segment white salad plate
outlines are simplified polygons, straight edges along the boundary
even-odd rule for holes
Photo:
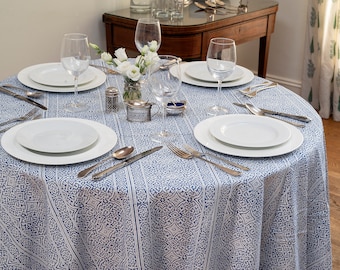
[[[19,143],[16,138],[16,135],[19,130],[29,124],[31,122],[26,122],[19,125],[15,126],[4,133],[1,139],[1,144],[3,148],[7,153],[16,158],[27,162],[46,165],[62,165],[73,164],[94,159],[107,153],[117,144],[117,134],[110,128],[104,125],[94,121],[84,119],[70,118],[63,118],[75,122],[73,121],[86,124],[94,128],[98,134],[98,138],[96,142],[88,147],[80,150],[68,153],[45,153],[33,151],[26,148]],[[48,119],[33,120],[35,121],[54,121],[58,118],[50,118]]]
[[[26,86],[35,89],[48,92],[54,92],[63,93],[74,92],[74,86],[57,87],[53,86],[46,85],[35,82],[30,77],[31,72],[43,66],[48,66],[52,63],[47,63],[43,64],[39,64],[25,68],[19,72],[17,77],[20,82]],[[88,83],[80,85],[79,84],[78,91],[83,91],[90,90],[103,84],[106,80],[106,76],[104,72],[96,68],[89,66],[89,70],[95,75],[94,79]]]
[[[217,82],[210,82],[206,81],[198,80],[188,75],[187,75],[186,71],[191,68],[191,67],[196,65],[197,61],[193,61],[195,62],[185,62],[181,63],[181,76],[182,82],[192,85],[211,88],[217,88]],[[235,67],[239,69],[243,72],[243,76],[239,79],[232,81],[223,82],[221,87],[233,87],[238,86],[249,83],[250,82],[254,79],[254,74],[249,70],[241,66],[236,65],[238,66]],[[170,67],[170,71],[173,75],[177,75],[174,67]]]
[[[94,128],[88,124],[77,121],[74,121],[67,118],[58,118],[54,119],[42,119],[38,121],[32,121],[17,131],[16,136],[17,141],[23,146],[31,150],[48,153],[66,153],[80,150],[90,146],[98,139],[98,134]]]
[[[66,71],[63,67],[61,63],[51,63],[39,66],[38,68],[32,70],[29,74],[30,79],[40,84],[51,86],[58,86],[62,87],[69,86],[74,86],[74,77]],[[78,80],[78,84],[80,85],[88,83],[94,79],[95,75],[91,69],[87,69],[84,73],[79,76]]]
[[[216,83],[216,79],[212,76],[208,69],[206,61],[198,61],[194,63],[196,64],[190,66],[190,68],[186,68],[185,71],[187,75],[197,80],[205,81],[208,82],[212,82]],[[232,74],[222,81],[224,82],[228,82],[237,80],[242,78],[243,74],[243,70],[238,66],[236,66],[235,69]]]
[[[289,140],[291,136],[291,130],[282,122],[278,120],[266,117],[249,115],[231,115],[218,119],[212,123],[211,123],[209,131],[215,138],[225,143],[241,147],[258,148],[272,147],[283,143]]]
[[[210,132],[210,125],[216,121],[230,116],[232,115],[223,115],[206,119],[197,124],[194,129],[194,135],[197,141],[206,147],[212,150],[220,153],[225,154],[242,157],[254,157],[258,158],[265,157],[272,157],[281,155],[289,153],[299,148],[302,144],[304,140],[303,134],[295,127],[291,125],[284,123],[291,131],[291,135],[290,139],[286,142],[282,144],[273,147],[259,148],[254,148],[240,147],[224,143],[215,138]]]

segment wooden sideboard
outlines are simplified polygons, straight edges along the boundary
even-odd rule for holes
[[[274,30],[276,14],[278,9],[278,3],[274,1],[260,0],[253,0],[249,2],[247,12],[235,12],[224,15],[215,15],[200,11],[193,3],[184,9],[184,16],[183,20],[177,21],[161,21],[162,41],[158,54],[170,54],[178,56],[185,60],[205,60],[210,39],[214,37],[226,37],[234,39],[238,44],[250,41],[255,39],[259,39],[259,51],[258,76],[266,77],[267,63],[269,51],[270,37]],[[141,14],[131,13],[129,9],[123,9],[112,12],[103,14],[103,19],[106,29],[106,40],[107,50],[113,54],[116,49],[120,47],[124,47],[129,51],[137,51],[134,41],[134,35],[136,24],[138,19],[144,17],[150,17],[152,14]]]

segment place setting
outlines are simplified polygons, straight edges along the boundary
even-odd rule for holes
[[[241,114],[230,114],[226,115],[221,115],[205,119],[199,123],[194,128],[194,136],[199,143],[208,148],[219,153],[242,157],[256,157],[260,158],[277,156],[292,152],[300,147],[304,140],[303,135],[299,129],[287,123],[272,118],[253,115]]]
[[[218,83],[216,79],[212,76],[208,69],[206,61],[193,61],[191,62],[185,62],[181,63],[181,72],[182,82],[192,85],[210,88],[216,88]],[[240,65],[236,65],[235,69],[231,75],[223,79],[222,83],[222,87],[234,87],[246,84],[250,82],[254,79],[254,75],[252,71]],[[175,70],[170,68],[170,71],[174,74]]]
[[[74,80],[73,76],[68,73],[62,66],[61,62],[54,62],[52,63],[44,63],[31,66],[25,68],[20,71],[17,76],[18,80],[24,85],[31,88],[38,90],[47,92],[64,93],[69,93],[74,91]],[[106,78],[105,73],[101,70],[95,67],[89,66],[87,70],[83,74],[79,76],[79,82],[78,91],[84,91],[92,89],[101,85],[105,82]]]
[[[22,123],[11,128],[4,133],[1,139],[1,145],[7,153],[16,158],[30,163],[46,165],[65,165],[78,163],[94,159],[110,151],[117,143],[117,133],[107,126],[91,120],[75,118],[47,118],[45,119],[39,119]]]

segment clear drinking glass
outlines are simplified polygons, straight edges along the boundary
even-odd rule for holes
[[[162,143],[173,140],[174,135],[166,129],[165,117],[166,115],[166,107],[168,102],[172,101],[172,98],[176,95],[180,88],[181,84],[181,74],[180,69],[179,58],[174,56],[168,55],[160,55],[160,60],[150,68],[149,75],[148,83],[148,87],[153,95],[156,99],[161,105],[162,109],[162,128],[160,132],[151,135],[151,139],[156,142]],[[166,69],[160,69],[159,67],[164,64],[170,62],[168,61],[173,61],[171,67]]]
[[[61,61],[62,65],[68,73],[74,76],[74,100],[66,105],[66,110],[70,112],[78,112],[83,111],[87,109],[87,104],[78,100],[78,79],[81,74],[86,71],[89,65],[90,57],[90,52],[87,35],[79,33],[70,33],[64,35],[62,42],[61,51]]]
[[[231,39],[227,38],[212,38],[210,42],[206,58],[207,65],[208,69],[211,74],[218,82],[218,92],[217,97],[218,103],[208,108],[207,114],[212,115],[217,115],[224,114],[228,112],[226,108],[221,104],[223,101],[222,90],[221,92],[222,81],[232,74],[235,68],[236,64],[236,48],[235,41]]]
[[[135,32],[135,44],[139,52],[141,52],[143,47],[147,44],[148,46],[151,41],[156,41],[158,46],[157,45],[157,50],[158,50],[161,44],[161,29],[159,20],[154,18],[140,18],[137,23],[137,24]]]

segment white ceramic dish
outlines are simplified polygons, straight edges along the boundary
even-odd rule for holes
[[[63,165],[79,163],[93,159],[103,155],[111,150],[117,144],[117,134],[110,128],[97,122],[84,119],[68,118],[68,119],[89,125],[95,129],[99,136],[96,142],[91,146],[81,150],[69,153],[54,154],[44,153],[32,151],[20,145],[16,138],[16,132],[29,123],[27,122],[16,126],[4,133],[1,139],[1,144],[4,150],[9,154],[18,159],[32,163],[47,165]],[[55,119],[55,118],[46,119],[46,121]]]
[[[20,71],[17,76],[18,80],[23,84],[31,88],[43,91],[49,92],[53,92],[66,93],[75,91],[73,86],[65,87],[57,87],[40,84],[30,79],[30,75],[29,75],[32,71],[45,65],[49,65],[52,63],[47,63],[43,64],[40,64],[28,67]],[[90,90],[101,85],[106,82],[106,77],[105,73],[98,69],[90,66],[89,68],[93,73],[95,76],[95,78],[87,84],[79,85],[78,90],[79,91],[83,91]]]
[[[182,82],[192,85],[210,88],[217,88],[217,82],[208,82],[200,80],[197,80],[191,77],[186,74],[186,70],[192,66],[197,62],[185,62],[181,64],[181,76]],[[243,76],[239,79],[234,81],[224,82],[222,83],[222,87],[233,87],[238,86],[249,83],[250,82],[254,79],[254,74],[249,70],[241,66],[236,66],[243,71]],[[170,68],[170,72],[176,76],[175,72],[174,67]]]
[[[190,68],[185,68],[185,73],[189,76],[197,80],[216,83],[216,79],[212,76],[208,69],[206,61],[198,61],[193,63],[195,63],[196,64],[190,65]],[[238,66],[236,66],[234,71],[230,76],[223,80],[223,82],[228,82],[237,80],[242,78],[243,74],[243,70]]]
[[[280,145],[274,147],[264,148],[251,148],[239,147],[227,144],[224,143],[218,140],[209,132],[210,126],[212,123],[220,118],[227,117],[223,115],[224,116],[218,116],[206,119],[197,124],[194,129],[194,135],[198,142],[210,149],[220,153],[236,156],[243,157],[252,157],[256,158],[277,156],[289,153],[299,148],[302,144],[304,140],[302,133],[295,127],[291,125],[283,123],[290,129],[291,133],[291,138],[287,142]]]
[[[74,77],[67,72],[63,67],[61,63],[48,63],[50,64],[43,65],[37,68],[32,70],[29,74],[30,79],[40,84],[44,84],[45,85],[59,87],[74,86]],[[87,69],[84,73],[79,76],[78,81],[79,85],[85,84],[91,82],[95,77],[95,75],[92,71],[92,69]]]
[[[211,124],[209,130],[212,135],[217,139],[225,143],[241,147],[258,148],[272,147],[283,143],[289,140],[291,136],[291,130],[283,123],[278,120],[262,116],[248,115],[240,115],[229,115],[218,119]]]
[[[63,118],[58,118],[54,119],[41,119],[29,122],[23,127],[17,131],[16,136],[17,141],[23,146],[31,150],[48,153],[66,153],[80,150],[90,146],[98,139],[98,134],[95,129],[88,124]]]

